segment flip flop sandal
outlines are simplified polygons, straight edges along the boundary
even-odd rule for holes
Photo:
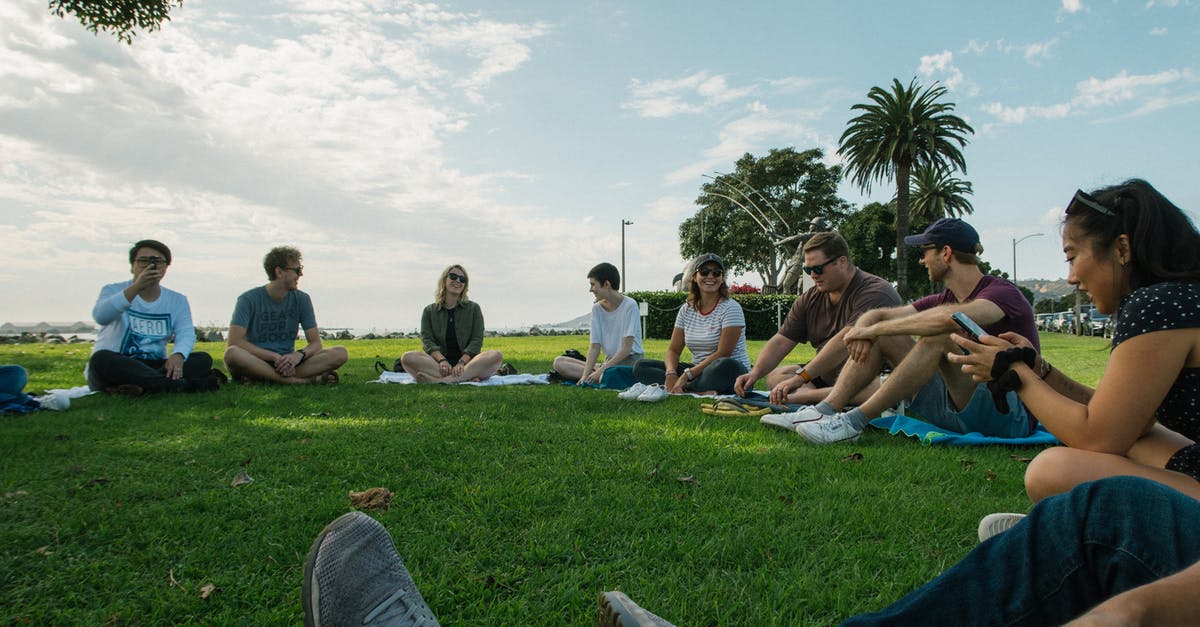
[[[712,405],[702,405],[702,412],[710,415],[729,416],[759,416],[771,413],[772,410],[768,407],[747,406],[739,401],[731,399],[723,399]]]

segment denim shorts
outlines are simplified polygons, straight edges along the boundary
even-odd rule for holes
[[[940,373],[935,373],[933,379],[919,390],[905,412],[908,416],[919,419],[945,429],[962,434],[976,432],[986,436],[1013,438],[1025,437],[1032,433],[1034,423],[1015,392],[1008,392],[1006,398],[1010,408],[1009,413],[1001,413],[996,408],[986,384],[978,384],[966,406],[960,411],[956,411],[948,396],[946,386]]]

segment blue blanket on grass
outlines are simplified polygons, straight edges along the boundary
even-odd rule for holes
[[[1058,439],[1039,424],[1031,435],[1021,438],[1009,438],[988,436],[975,432],[963,434],[943,429],[917,419],[900,415],[876,418],[870,422],[871,426],[888,431],[891,435],[902,435],[918,439],[922,445],[941,445],[954,446],[999,445],[1024,446],[1054,445],[1059,444]]]
[[[602,389],[609,389],[624,390],[638,382],[634,377],[631,366],[614,366],[605,369],[599,384],[586,383],[579,387]],[[576,385],[575,381],[562,380],[563,385]]]

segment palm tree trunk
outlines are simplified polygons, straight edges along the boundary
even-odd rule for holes
[[[907,265],[904,261],[905,249],[904,239],[908,234],[910,222],[909,209],[909,189],[911,169],[911,164],[905,160],[896,163],[897,202],[895,223],[896,239],[897,290],[903,299],[910,298],[908,287],[908,270]]]

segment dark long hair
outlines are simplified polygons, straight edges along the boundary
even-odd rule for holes
[[[1132,257],[1130,265],[1130,288],[1134,290],[1152,284],[1174,280],[1200,280],[1200,234],[1193,223],[1182,211],[1147,182],[1140,179],[1130,179],[1118,185],[1101,188],[1091,192],[1089,199],[1108,211],[1102,212],[1084,202],[1073,201],[1068,206],[1064,220],[1077,226],[1096,248],[1109,247],[1122,233],[1129,237]]]

